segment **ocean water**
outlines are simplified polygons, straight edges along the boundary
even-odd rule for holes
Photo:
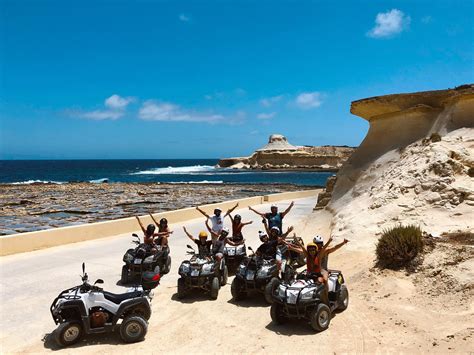
[[[287,183],[299,185],[324,186],[326,179],[333,173],[304,171],[252,171],[221,168],[216,167],[217,159],[181,159],[177,160],[15,160],[11,161],[7,160],[0,161],[0,183],[9,184],[52,183],[85,182],[97,183],[106,182],[151,182],[174,183],[213,183],[217,184],[228,183],[254,184],[277,183]]]

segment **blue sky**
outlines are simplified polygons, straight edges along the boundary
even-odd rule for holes
[[[293,145],[359,145],[369,127],[365,121],[349,113],[350,102],[365,97],[394,93],[447,88],[474,81],[473,1],[372,1],[52,1],[1,1],[0,38],[0,157],[6,159],[147,158],[211,158],[246,155],[264,144],[271,133],[285,134]]]

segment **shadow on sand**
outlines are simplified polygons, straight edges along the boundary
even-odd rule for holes
[[[84,346],[105,344],[112,345],[125,345],[121,338],[119,333],[117,329],[113,332],[108,333],[96,334],[84,335],[78,343],[71,345],[67,347],[69,349],[80,348]],[[58,345],[54,338],[54,331],[45,335],[42,340],[44,344],[44,348],[52,350],[53,351],[62,350],[65,348]]]
[[[262,294],[258,292],[250,292],[247,296],[247,297],[242,300],[236,301],[232,298],[227,302],[238,307],[250,308],[251,307],[268,307],[269,305]]]
[[[171,300],[177,302],[188,304],[191,304],[197,302],[207,301],[212,300],[210,297],[209,292],[203,290],[197,289],[195,289],[186,294],[187,295],[183,298],[179,298],[177,292],[172,295]]]
[[[276,324],[270,321],[265,328],[269,330],[274,332],[279,335],[290,336],[299,335],[297,336],[317,335],[318,333],[311,326],[309,322],[305,319],[298,319],[294,318],[289,320],[284,324]],[[334,319],[337,315],[337,313],[333,312],[331,318]]]

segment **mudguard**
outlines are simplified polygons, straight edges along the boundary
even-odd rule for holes
[[[61,310],[76,310],[82,319],[83,316],[84,317],[88,317],[88,315],[83,302],[81,301],[83,300],[73,300],[62,303],[60,307]],[[59,324],[61,321],[62,317],[54,314],[53,311],[54,306],[55,302],[54,302],[50,310],[55,324]]]
[[[134,308],[140,307],[143,312],[144,312],[143,316],[148,320],[151,315],[151,309],[149,304],[147,300],[143,297],[138,297],[140,298],[131,299],[123,302],[119,307],[116,313],[113,318],[112,323],[114,326],[118,321],[119,319],[123,317],[124,314],[130,311]]]

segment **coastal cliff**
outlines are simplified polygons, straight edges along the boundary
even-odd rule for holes
[[[333,230],[338,236],[361,235],[379,235],[382,230],[401,223],[419,225],[423,230],[437,234],[449,232],[472,230],[474,217],[474,85],[464,85],[454,89],[382,96],[352,102],[351,112],[369,121],[370,127],[367,136],[337,175],[337,179],[328,208],[334,215]]]
[[[292,169],[300,169],[326,171],[337,171],[353,152],[355,148],[344,146],[292,146],[283,135],[275,134],[270,136],[268,144],[257,150],[249,157],[226,158],[219,161],[218,166],[225,168],[248,169],[279,170]]]

